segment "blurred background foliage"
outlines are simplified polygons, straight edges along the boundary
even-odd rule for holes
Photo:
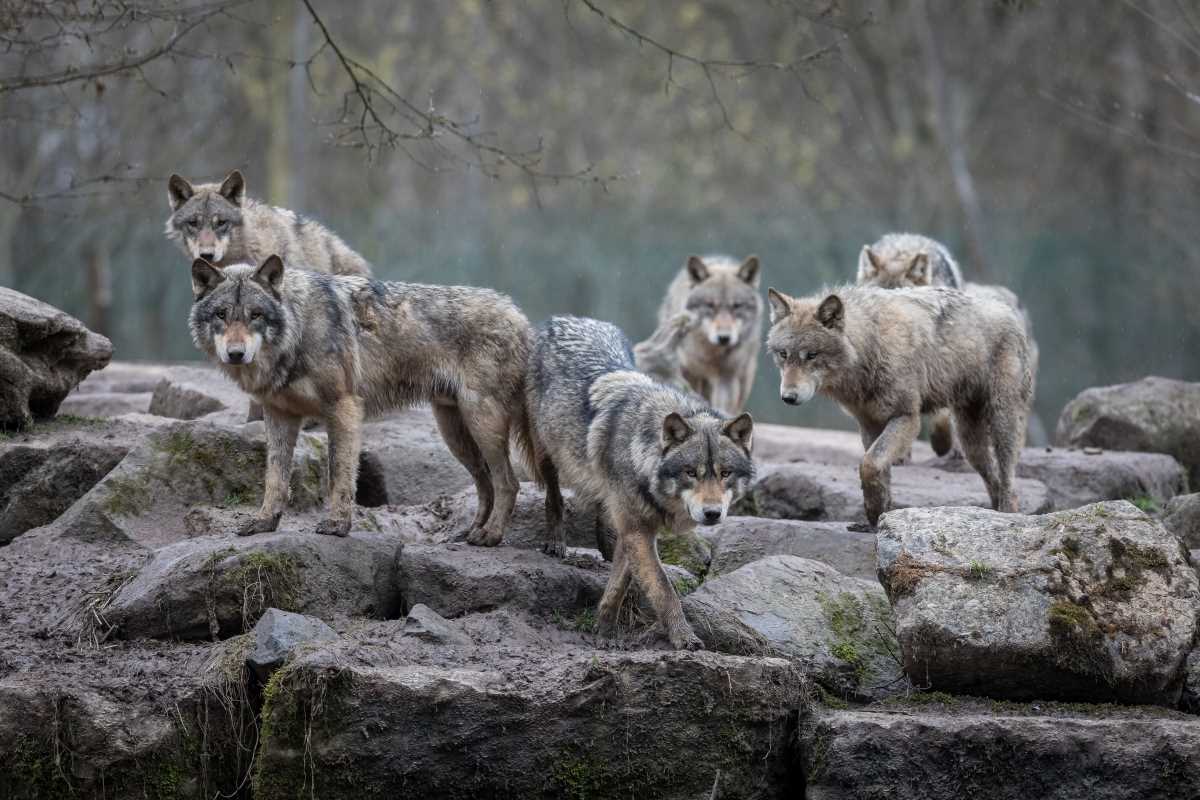
[[[1195,228],[1200,205],[1200,6],[1178,1],[780,0],[640,3],[632,0],[447,0],[416,2],[268,0],[206,3],[0,1],[0,230],[0,283],[54,303],[112,337],[118,359],[190,360],[188,260],[163,238],[168,174],[218,180],[235,167],[245,171],[251,195],[321,219],[373,262],[380,278],[492,286],[511,294],[534,321],[566,311],[615,321],[635,340],[649,334],[665,286],[689,253],[759,254],[766,284],[797,294],[853,279],[859,248],[890,229],[925,232],[952,247],[968,279],[1008,285],[1031,311],[1042,354],[1036,407],[1050,427],[1064,402],[1084,387],[1158,374],[1195,380],[1200,346],[1200,267]],[[796,412],[777,401],[775,369],[763,358],[751,409],[760,420],[850,426],[827,400]],[[143,64],[100,75],[88,71],[152,52],[164,40],[173,46]],[[364,97],[382,121],[364,116]]]

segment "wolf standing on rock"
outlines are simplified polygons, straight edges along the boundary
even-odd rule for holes
[[[524,383],[531,329],[524,315],[507,297],[486,289],[382,282],[359,276],[337,276],[286,268],[280,258],[272,255],[259,268],[245,263],[218,269],[201,259],[192,265],[194,297],[189,323],[195,345],[218,363],[222,371],[264,406],[268,452],[265,490],[261,511],[239,533],[243,535],[275,530],[287,502],[291,460],[302,417],[323,419],[329,435],[331,515],[319,524],[318,533],[346,536],[352,521],[364,415],[428,400],[448,448],[473,476],[478,496],[478,510],[468,539],[471,543],[492,546],[502,541],[519,487],[509,459],[510,434],[528,449],[528,427],[524,410]]]
[[[907,451],[919,431],[921,414],[945,407],[951,409],[967,459],[985,481],[994,510],[1016,512],[1015,474],[1033,390],[1030,349],[1019,314],[1005,304],[944,288],[886,290],[870,287],[847,287],[797,300],[770,288],[771,324],[767,345],[781,373],[781,398],[787,403],[798,406],[819,391],[837,401],[858,423],[866,452],[860,470],[866,513],[871,528],[890,506],[890,466]]]
[[[259,264],[272,255],[278,255],[288,264],[313,271],[344,275],[371,275],[370,265],[340,238],[319,223],[286,209],[274,207],[246,197],[244,179],[240,171],[234,170],[220,184],[212,183],[194,186],[180,175],[172,175],[168,182],[168,198],[172,214],[166,225],[166,236],[178,244],[191,259],[201,258],[218,267],[241,263]]]
[[[533,428],[534,466],[546,486],[547,552],[562,554],[565,549],[560,481],[579,495],[602,505],[617,536],[611,575],[599,606],[600,629],[611,633],[631,578],[648,598],[673,647],[695,649],[702,645],[684,617],[680,602],[658,559],[655,539],[660,528],[683,532],[697,524],[714,525],[725,519],[730,503],[746,490],[756,471],[751,456],[753,421],[748,413],[730,420],[692,395],[668,387],[635,370],[630,343],[616,326],[590,319],[557,316],[541,327],[535,337],[527,381],[528,411]]]
[[[763,303],[759,293],[759,258],[751,256],[741,263],[724,256],[710,256],[703,259],[692,255],[672,282],[658,312],[658,329],[663,330],[685,310],[695,318],[694,327],[678,346],[680,368],[687,383],[716,409],[731,415],[739,413],[749,398],[756,370],[763,316]]]

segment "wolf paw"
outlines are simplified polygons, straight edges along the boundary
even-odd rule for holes
[[[322,535],[328,535],[340,537],[346,537],[350,531],[351,523],[350,519],[343,519],[330,517],[322,520],[316,526],[315,533]]]
[[[675,649],[692,651],[705,649],[703,643],[689,627],[681,627],[670,632],[668,636],[670,643]]]
[[[566,555],[566,544],[560,539],[558,540],[545,542],[542,546],[542,552],[557,559],[563,559]]]
[[[499,545],[503,538],[503,532],[492,531],[485,527],[475,528],[468,534],[467,540],[469,544],[479,546],[493,547]]]
[[[235,533],[239,536],[248,536],[258,533],[275,531],[277,528],[282,515],[282,512],[269,517],[255,517],[238,527]]]

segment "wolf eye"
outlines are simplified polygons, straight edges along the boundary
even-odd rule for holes
[[[697,472],[694,468],[689,468],[684,471],[686,476],[693,479],[697,478]]]
[[[199,218],[192,218],[185,221],[185,225],[191,228],[195,228],[199,227]]]
[[[260,320],[263,316],[263,312],[259,310],[255,310],[251,312],[250,316],[252,320]]]
[[[786,360],[788,357],[788,349],[776,349],[776,354],[779,359]]]
[[[719,477],[723,480],[728,478],[732,473],[730,469],[722,467],[718,469],[718,473]]]
[[[818,353],[815,352],[809,352],[803,355],[803,361],[811,361],[815,359]]]
[[[216,220],[214,226],[214,228],[219,231],[223,231],[228,228],[229,224],[228,220]]]
[[[221,320],[225,320],[227,315],[226,309],[218,309],[215,313],[216,317]]]

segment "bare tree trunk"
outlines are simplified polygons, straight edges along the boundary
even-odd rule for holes
[[[270,59],[264,66],[267,88],[267,119],[268,131],[266,151],[266,191],[268,202],[285,207],[290,201],[292,132],[289,128],[289,101],[290,97],[289,74],[282,66],[292,56],[292,44],[288,38],[280,35],[279,27],[285,29],[296,10],[292,0],[275,0],[271,3],[272,17],[278,21],[271,31]]]
[[[988,279],[989,273],[984,242],[986,224],[968,159],[960,122],[956,115],[952,94],[931,21],[930,0],[925,0],[916,9],[916,27],[921,46],[937,133],[948,162],[955,190],[964,219],[968,260],[971,274],[981,279]]]
[[[312,126],[309,117],[309,105],[310,89],[305,69],[301,66],[295,66],[290,70],[288,80],[288,103],[290,158],[290,178],[287,202],[292,209],[302,209],[307,207],[307,189],[308,165],[306,133]],[[299,65],[309,58],[311,19],[298,11],[296,4],[292,3],[292,24],[291,61]]]
[[[112,298],[111,273],[107,247],[91,242],[85,246],[84,257],[86,267],[88,306],[88,325],[91,330],[111,338],[111,330],[110,326]]]

